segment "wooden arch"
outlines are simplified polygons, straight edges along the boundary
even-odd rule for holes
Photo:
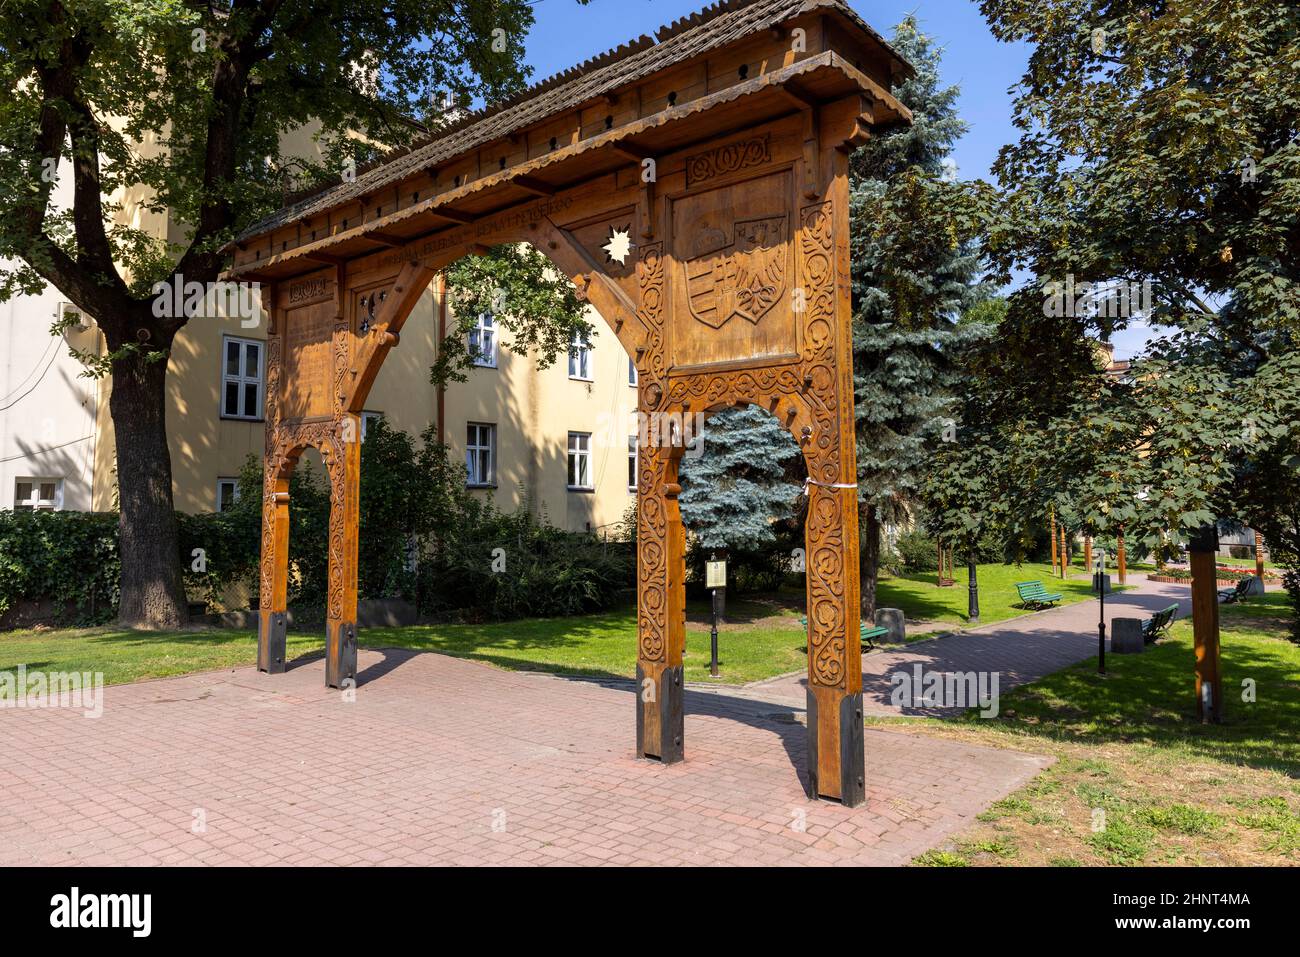
[[[475,118],[260,223],[233,244],[232,279],[260,281],[269,317],[259,668],[273,673],[284,668],[289,473],[302,448],[321,449],[331,484],[326,682],[337,687],[355,676],[360,412],[376,375],[415,303],[437,272],[459,258],[502,243],[528,242],[546,254],[600,313],[638,367],[639,409],[653,420],[751,403],[768,408],[799,441],[810,478],[807,536],[809,792],[856,806],[864,800],[855,443],[850,334],[848,156],[874,128],[911,119],[888,89],[909,67],[840,0],[732,0],[690,17],[535,87],[517,101]],[[658,442],[653,424],[639,453],[637,755],[673,762],[683,758],[684,538],[677,498],[680,444]],[[610,239],[630,239],[628,256]]]

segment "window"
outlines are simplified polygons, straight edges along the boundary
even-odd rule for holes
[[[592,488],[591,479],[590,456],[590,433],[570,432],[568,436],[568,485],[570,489],[577,489],[588,490]]]
[[[63,480],[59,478],[20,478],[15,481],[14,511],[54,511],[62,508]]]
[[[469,332],[469,351],[475,366],[495,368],[497,364],[497,344],[494,318],[491,313],[486,312],[479,315],[477,323]]]
[[[466,452],[467,482],[468,486],[483,487],[492,486],[495,482],[495,432],[496,428],[494,424],[468,423]]]
[[[591,381],[591,359],[592,347],[588,338],[582,332],[575,332],[569,349],[569,378]]]
[[[217,478],[217,511],[223,512],[229,509],[240,498],[238,482],[238,478]]]
[[[221,415],[228,418],[259,419],[262,413],[263,345],[260,341],[223,337],[223,358]]]
[[[638,445],[639,436],[635,434],[628,437],[628,491],[635,491],[637,487]]]
[[[382,412],[368,411],[363,411],[361,414],[360,423],[361,441],[365,441],[369,428],[375,423],[383,419],[384,415]]]
[[[638,384],[638,374],[634,359],[629,356],[628,363],[628,382],[629,386],[636,387]]]

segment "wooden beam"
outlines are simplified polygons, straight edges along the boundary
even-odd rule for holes
[[[400,237],[381,231],[372,231],[363,235],[364,239],[371,240],[392,248],[399,248],[407,244],[408,239]]]
[[[534,177],[526,176],[520,176],[511,180],[515,185],[535,195],[545,197],[554,196],[559,189]]]
[[[436,274],[434,270],[417,263],[407,263],[398,274],[375,319],[369,334],[358,339],[352,365],[352,380],[343,384],[345,411],[358,414],[363,410],[370,390],[388,352],[397,344],[398,334],[415,305]]]
[[[444,208],[437,208],[426,211],[429,215],[460,225],[467,225],[475,222],[478,217]]]

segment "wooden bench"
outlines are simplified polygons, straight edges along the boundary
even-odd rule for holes
[[[1028,608],[1032,606],[1040,608],[1049,607],[1063,599],[1063,595],[1056,593],[1048,593],[1039,579],[1034,581],[1018,582],[1016,586],[1022,607]]]
[[[1225,603],[1235,603],[1245,597],[1251,583],[1252,578],[1248,576],[1242,576],[1237,582],[1234,588],[1222,589],[1218,590],[1218,598]]]
[[[869,627],[864,623],[860,623],[860,638],[863,645],[867,650],[875,650],[875,639],[883,637],[888,634],[888,629],[882,626],[877,626]],[[800,624],[806,629],[808,625],[807,616],[800,616]]]
[[[1155,613],[1151,618],[1143,620],[1141,628],[1145,644],[1153,644],[1167,630],[1176,618],[1179,608],[1179,604],[1175,603]]]

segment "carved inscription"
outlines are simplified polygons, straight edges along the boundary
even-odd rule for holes
[[[718,177],[771,161],[770,138],[767,134],[719,147],[687,157],[686,162],[687,187]]]

